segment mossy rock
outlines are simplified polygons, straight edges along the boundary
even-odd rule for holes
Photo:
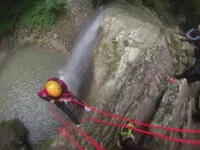
[[[24,150],[28,149],[28,146],[26,140],[27,135],[27,131],[23,124],[17,119],[13,119],[15,120],[4,121],[0,123],[0,139],[1,143],[0,146],[0,150]]]
[[[53,137],[45,141],[41,142],[40,146],[38,150],[50,150],[55,139],[55,137]]]

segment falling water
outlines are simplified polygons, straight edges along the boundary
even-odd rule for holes
[[[95,48],[98,42],[98,29],[99,29],[102,16],[103,12],[103,8],[100,8],[92,20],[83,30],[83,31],[79,36],[74,45],[72,49],[73,54],[72,54],[71,58],[67,63],[66,68],[65,68],[62,76],[68,85],[70,90],[71,90],[78,95],[80,94],[79,91],[83,87],[87,84],[87,83],[90,76],[91,67],[90,69],[92,58],[92,52]]]

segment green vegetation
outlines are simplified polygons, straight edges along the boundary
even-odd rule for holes
[[[34,2],[34,7],[30,9],[32,10],[26,12],[22,17],[22,24],[26,25],[26,26],[31,28],[38,27],[49,27],[54,24],[56,20],[56,16],[58,16],[66,7],[66,0],[39,0]]]
[[[39,150],[49,150],[51,147],[55,139],[53,138],[51,138],[45,141],[41,142]]]
[[[0,35],[9,31],[13,31],[16,26],[19,25],[25,26],[31,29],[34,28],[47,28],[52,26],[55,22],[57,18],[60,14],[66,10],[67,0],[9,0],[5,1],[2,1],[0,7]],[[198,18],[200,18],[200,10],[199,8],[200,4],[200,0],[166,0],[123,0],[132,3],[136,3],[134,2],[140,3],[156,11],[162,16],[165,11],[170,12],[175,15],[183,16],[186,20],[184,26],[188,28],[197,26],[200,21]],[[112,2],[117,0],[92,0],[93,7],[98,7],[98,6]]]
[[[55,23],[56,19],[57,16],[66,9],[66,0],[8,0],[2,2],[0,8],[0,23],[1,21],[0,28],[0,34],[5,33],[15,28],[16,25],[24,25],[30,29],[35,28],[44,28],[49,27]]]
[[[31,148],[27,146],[26,137],[27,139],[27,131],[23,124],[18,120],[16,118],[15,120],[5,121],[1,122],[0,125],[0,142],[1,140],[0,149],[3,150],[27,150]]]
[[[183,27],[189,29],[187,28],[196,27],[200,22],[200,8],[199,10],[200,5],[200,1],[198,0],[123,0],[131,3],[140,3],[151,9],[152,9],[157,12],[160,16],[161,17],[165,17],[165,13],[168,12],[172,13],[174,15],[183,16],[185,19],[185,23],[183,26]],[[111,2],[116,1],[118,0],[93,0],[93,4],[95,7]]]
[[[178,15],[184,17],[185,17],[185,23],[183,26],[183,28],[187,28],[196,27],[200,22],[199,17],[200,19],[200,11],[199,9],[200,5],[200,1],[198,0],[189,0],[191,1],[185,0],[161,0],[163,1],[157,0],[141,0],[141,1],[144,5],[153,9],[159,13],[159,12],[166,11],[170,12],[174,15]]]

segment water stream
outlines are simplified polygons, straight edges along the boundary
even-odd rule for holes
[[[68,85],[70,90],[71,90],[77,95],[81,95],[81,90],[84,90],[88,85],[89,80],[91,80],[91,70],[92,70],[91,66],[92,56],[92,52],[95,48],[98,42],[98,30],[100,26],[102,15],[103,17],[103,7],[101,7],[93,18],[83,29],[76,41],[72,49],[73,53],[66,66],[63,70],[62,74],[59,76],[65,80]]]

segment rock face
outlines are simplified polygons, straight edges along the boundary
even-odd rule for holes
[[[4,63],[8,56],[8,52],[4,50],[1,50],[0,53],[0,69],[2,67],[3,63]]]
[[[162,99],[162,101],[156,113],[152,122],[152,124],[162,125],[163,126],[170,127],[174,127],[182,129],[191,129],[198,130],[200,125],[192,116],[194,115],[195,109],[195,104],[198,97],[197,93],[199,92],[199,88],[197,84],[189,87],[186,80],[184,78],[184,80],[177,82],[173,88],[169,88],[165,93]],[[146,143],[150,143],[149,147],[159,150],[160,149],[167,150],[165,149],[176,150],[186,150],[188,149],[195,150],[199,149],[199,146],[193,146],[185,144],[184,145],[177,143],[156,138],[153,138],[152,141]],[[173,137],[178,138],[191,139],[198,140],[200,137],[198,134],[190,133],[174,133],[167,131],[152,129],[151,131],[163,134],[164,135]]]
[[[193,122],[191,116],[194,103],[194,96],[198,90],[197,84],[189,87],[185,80],[177,82],[173,86],[168,84],[168,78],[183,71],[188,66],[192,64],[191,57],[193,48],[186,43],[181,43],[178,36],[175,33],[176,29],[172,29],[168,28],[160,21],[156,15],[147,9],[142,7],[140,8],[124,4],[113,4],[105,10],[104,18],[101,24],[100,35],[101,39],[96,49],[93,54],[93,77],[89,95],[87,99],[88,104],[108,112],[118,115],[124,116],[130,119],[135,119],[146,123],[150,123],[179,128],[198,128],[198,125]],[[116,149],[116,145],[120,129],[119,127],[115,127],[87,121],[82,124],[82,129],[108,150],[112,149]],[[154,149],[162,150],[169,149],[173,150],[186,149],[192,149],[188,145],[184,145],[162,140],[157,138],[145,141],[142,135],[136,132],[136,143],[145,144],[145,146]],[[111,122],[126,124],[127,123],[100,114],[93,111],[92,113],[84,115],[84,118],[89,117]],[[80,136],[76,136],[80,143],[89,148],[92,147]],[[186,137],[186,135],[163,132],[161,133],[178,137]],[[142,126],[135,125],[138,129]]]

